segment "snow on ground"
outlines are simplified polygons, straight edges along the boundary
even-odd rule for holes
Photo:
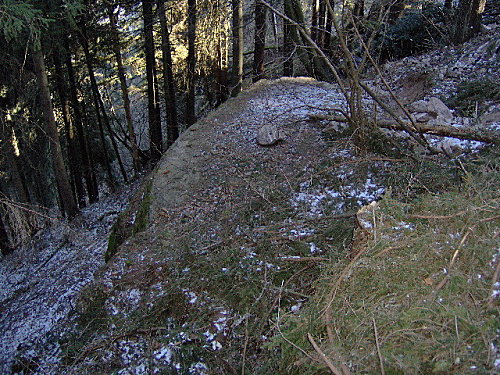
[[[35,343],[44,342],[53,330],[67,319],[69,314],[74,308],[76,298],[82,288],[92,280],[95,272],[103,265],[109,231],[117,216],[125,208],[129,195],[136,188],[136,184],[125,188],[122,192],[104,198],[98,202],[82,210],[81,217],[71,223],[60,221],[39,233],[30,243],[18,249],[0,261],[0,373],[10,373],[11,366],[18,349],[29,353],[28,349]],[[55,355],[58,350],[57,344],[52,344]]]

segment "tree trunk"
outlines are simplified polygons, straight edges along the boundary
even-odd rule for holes
[[[399,18],[404,10],[406,0],[392,0],[388,2],[390,3],[389,7],[387,21],[388,24],[394,24]]]
[[[5,220],[0,213],[0,253],[4,256],[5,256],[13,252],[14,249],[11,247],[9,239],[4,221],[6,221]]]
[[[331,55],[331,40],[333,25],[333,21],[328,11],[325,2],[325,26],[323,40],[323,49],[327,55]],[[332,8],[334,7],[334,3],[330,0],[323,0],[330,2]]]
[[[25,182],[22,177],[18,162],[18,156],[14,144],[16,137],[10,115],[6,115],[6,120],[3,115],[0,118],[0,137],[1,143],[0,143],[2,154],[2,158],[5,162],[8,169],[8,176],[16,194],[15,200],[26,204],[29,201],[28,194]]]
[[[292,77],[294,73],[293,63],[294,53],[294,40],[292,36],[293,33],[296,32],[294,26],[290,24],[287,20],[283,19],[283,31],[284,37],[283,41],[284,45],[283,47],[284,59],[285,59],[283,67],[283,75],[285,76]]]
[[[321,58],[316,55],[315,51],[304,47],[309,45],[312,40],[308,35],[309,41],[299,30],[297,24],[300,25],[305,25],[305,19],[300,0],[285,0],[285,16],[291,19],[297,25],[291,25],[289,34],[295,45],[298,56],[305,68],[309,76],[325,80],[330,80],[323,66],[324,64]],[[318,34],[318,38],[320,38],[320,34]],[[318,25],[319,28],[322,25]],[[318,30],[319,33],[322,30]]]
[[[455,16],[455,29],[453,41],[457,44],[463,43],[479,33],[481,28],[482,14],[484,11],[486,0],[460,0]]]
[[[140,172],[140,164],[138,146],[132,118],[131,109],[125,70],[123,63],[121,51],[119,33],[117,25],[118,21],[117,16],[114,12],[112,4],[108,5],[108,12],[113,50],[117,64],[117,72],[120,83],[125,114],[127,125],[128,136],[130,143],[133,165],[135,173]]]
[[[243,33],[244,29],[243,18],[243,6],[244,0],[232,0],[232,11],[233,21],[232,28],[233,42],[232,46],[233,58],[232,64],[233,88],[231,94],[232,96],[236,96],[241,92],[243,79],[244,55],[243,56],[244,48],[244,37]]]
[[[364,5],[364,0],[356,0],[355,5],[354,3],[353,16],[356,18],[362,19],[364,16],[364,9],[365,3]]]
[[[311,38],[317,45],[318,43],[318,20],[319,12],[320,0],[312,0],[311,6],[312,10],[311,23]]]
[[[177,119],[177,115],[176,92],[172,66],[171,46],[169,38],[169,34],[165,12],[165,0],[158,0],[158,10],[161,29],[162,47],[163,70],[164,92],[167,116],[167,147],[171,146],[179,136],[179,129]]]
[[[79,207],[82,208],[86,206],[85,190],[83,184],[81,167],[82,163],[78,152],[77,143],[75,136],[75,127],[72,120],[70,112],[70,106],[69,99],[67,95],[68,90],[66,84],[60,56],[61,52],[59,47],[53,54],[53,59],[55,70],[55,78],[57,91],[61,104],[62,116],[65,127],[68,159],[69,161],[70,179],[76,195]]]
[[[142,0],[144,31],[144,47],[146,63],[147,88],[148,100],[148,113],[149,125],[150,147],[150,154],[151,162],[154,164],[160,160],[163,150],[163,145],[161,123],[161,119],[159,115],[159,104],[156,69],[155,56],[155,50],[153,34],[153,26],[154,22],[153,11],[153,0]]]
[[[196,37],[196,18],[197,14],[196,5],[196,0],[188,0],[187,16],[188,18],[188,31],[187,35],[188,43],[187,72],[187,88],[186,111],[186,121],[188,127],[196,122],[195,83],[196,53],[195,47]]]
[[[228,85],[229,87],[228,78],[228,38],[225,30],[224,29],[224,25],[220,25],[217,31],[218,36],[217,39],[217,59],[215,67],[216,91],[216,101],[215,105],[218,106],[227,100],[228,96]]]
[[[318,25],[317,34],[318,32],[317,40],[316,44],[317,43],[319,47],[323,50],[325,49],[325,34],[326,20],[328,16],[326,8],[326,4],[325,1],[327,0],[319,0],[318,15]],[[303,13],[302,9],[301,12]],[[297,4],[296,7],[298,6]]]
[[[266,34],[267,24],[266,20],[267,16],[267,9],[264,5],[260,0],[255,0],[255,28],[254,49],[253,72],[253,82],[256,82],[261,79],[265,78],[264,73],[265,45]]]
[[[88,42],[85,36],[81,36],[81,42],[84,52],[87,69],[91,83],[91,87],[94,105],[98,124],[101,143],[102,144],[105,167],[107,174],[108,178],[108,182],[111,190],[115,190],[115,182],[111,167],[110,157],[109,156],[105,136],[103,122],[100,111],[99,96],[100,96],[98,87],[94,72],[89,49]]]
[[[61,201],[62,208],[68,217],[74,217],[78,212],[78,208],[72,192],[71,187],[64,162],[63,156],[53,110],[45,67],[44,59],[41,48],[33,52],[33,58],[34,68],[37,79],[39,90],[41,108],[44,116],[45,130],[50,141],[51,145],[51,153],[53,162],[54,172]]]
[[[84,128],[82,115],[78,98],[76,80],[69,50],[69,44],[67,38],[65,45],[66,51],[65,62],[68,74],[70,93],[78,142],[78,148],[83,166],[83,172],[90,204],[98,201],[99,197],[97,179],[95,175],[93,162],[91,154],[89,151],[87,139]]]

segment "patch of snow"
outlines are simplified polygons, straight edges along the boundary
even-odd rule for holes
[[[119,213],[125,208],[129,198],[136,186],[129,186],[120,193],[103,197],[100,201],[81,210],[81,217],[73,222],[60,221],[37,234],[31,243],[17,249],[10,255],[1,259],[0,266],[0,303],[3,309],[0,319],[0,373],[9,373],[15,355],[18,349],[28,356],[32,346],[40,349],[44,346],[48,352],[43,354],[36,353],[36,357],[43,358],[38,369],[42,372],[48,362],[47,373],[51,373],[56,364],[53,359],[54,343],[47,342],[54,336],[50,333],[56,331],[68,321],[69,314],[74,308],[76,300],[83,287],[93,280],[94,274],[104,263],[104,254],[107,248],[107,240],[111,226]]]

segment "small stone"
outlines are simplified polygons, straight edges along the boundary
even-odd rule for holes
[[[265,125],[259,129],[257,135],[257,143],[262,146],[270,146],[275,144],[279,141],[283,139],[283,136],[276,125]]]

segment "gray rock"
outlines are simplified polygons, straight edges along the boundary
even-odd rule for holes
[[[446,121],[452,119],[453,115],[451,111],[439,98],[435,97],[431,97],[426,100],[421,100],[414,103],[410,106],[410,111],[414,113],[420,113],[418,114],[426,113],[430,115],[429,120],[432,118],[436,119],[436,118],[442,121]],[[420,114],[421,121],[423,120],[423,116]]]
[[[263,125],[258,131],[256,140],[259,145],[264,146],[270,146],[276,144],[278,141],[283,140],[283,135],[276,125]]]

